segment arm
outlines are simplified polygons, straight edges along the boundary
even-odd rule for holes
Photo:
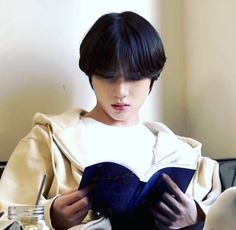
[[[46,196],[46,192],[44,191],[49,191],[53,178],[52,160],[51,154],[46,141],[46,130],[38,127],[32,130],[29,134],[18,143],[7,164],[1,179],[0,184],[0,193],[1,203],[5,210],[10,203],[23,204],[35,204],[43,175],[47,174],[46,184],[44,188],[42,200],[44,200]]]
[[[50,212],[52,204],[54,204],[54,199],[59,200],[60,194],[65,194],[78,186],[78,182],[75,181],[70,168],[70,164],[60,152],[58,149],[52,147],[51,137],[50,139],[49,131],[46,126],[42,126],[36,125],[28,135],[19,142],[10,158],[0,181],[0,206],[3,211],[7,212],[8,205],[13,204],[35,204],[43,174],[47,174],[46,182],[40,202],[45,206],[45,218],[48,225],[51,226]],[[82,195],[82,197],[86,194]]]

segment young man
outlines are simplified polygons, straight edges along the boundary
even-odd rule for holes
[[[56,229],[67,229],[76,225],[78,229],[119,229],[130,229],[130,224],[135,229],[157,229],[180,228],[193,225],[204,220],[205,214],[220,192],[220,183],[217,163],[211,159],[201,156],[201,144],[193,139],[176,136],[172,131],[163,124],[156,122],[141,122],[139,116],[139,111],[145,100],[152,89],[153,84],[158,78],[163,69],[166,59],[163,45],[158,33],[148,21],[134,12],[107,13],[96,21],[83,40],[80,49],[80,67],[88,77],[97,99],[95,107],[90,111],[76,109],[60,115],[49,115],[38,113],[33,117],[34,125],[30,133],[19,142],[9,161],[0,183],[0,197],[2,206],[6,208],[11,203],[34,204],[40,183],[43,174],[47,174],[46,184],[41,201],[45,206],[46,220],[49,225]],[[149,211],[145,213],[150,219],[146,226],[142,225],[142,214],[137,218],[108,218],[97,214],[90,210],[92,202],[89,195],[92,187],[78,190],[84,168],[89,165],[102,161],[114,161],[124,163],[142,174],[156,163],[184,162],[188,164],[193,159],[197,159],[198,165],[195,175],[188,188],[184,194],[166,174],[163,178],[172,193],[165,193],[159,203],[150,205]]]

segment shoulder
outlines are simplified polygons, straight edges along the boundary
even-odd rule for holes
[[[186,162],[187,164],[190,162],[195,162],[196,164],[197,160],[201,157],[201,149],[202,145],[199,141],[192,139],[194,138],[185,137],[177,135],[170,129],[164,124],[160,122],[146,122],[144,123],[149,130],[156,135],[156,140],[155,149],[156,159],[157,161],[168,162],[182,162],[182,163]]]
[[[210,170],[210,168],[214,168],[217,167],[217,168],[219,167],[219,163],[215,160],[211,158],[206,156],[202,156],[199,161],[200,167],[207,169],[205,170]]]
[[[144,125],[151,131],[155,134],[157,135],[160,131],[166,132],[167,133],[174,134],[173,131],[164,124],[160,122],[144,122]]]
[[[45,126],[49,126],[53,133],[54,132],[60,130],[65,129],[69,127],[74,126],[79,123],[81,115],[85,113],[86,113],[86,111],[78,108],[76,109],[71,109],[62,113],[58,114],[54,114],[36,113],[33,118],[33,126],[38,126],[36,125]]]
[[[168,127],[164,124],[160,122],[144,122],[144,125],[152,132],[158,137],[158,139],[165,143],[165,142],[170,144],[170,143],[178,145],[178,146],[181,150],[182,148],[186,149],[194,149],[198,151],[201,151],[202,144],[197,140],[194,139],[190,137],[181,136],[176,134]]]

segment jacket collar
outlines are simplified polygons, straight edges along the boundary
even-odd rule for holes
[[[50,131],[53,139],[56,144],[67,158],[75,165],[79,167],[82,171],[86,163],[86,156],[79,142],[82,136],[81,134],[83,127],[82,123],[80,122],[80,118],[86,111],[79,109],[75,109],[66,112],[60,115],[50,115],[39,113],[36,114],[33,119],[33,125],[37,124],[46,125],[50,127]],[[189,160],[194,155],[196,159],[201,153],[201,143],[195,140],[190,138],[182,137],[175,135],[168,127],[163,124],[159,122],[145,122],[146,127],[150,129],[151,133],[152,131],[156,137],[156,142],[153,150],[155,158],[155,162],[165,163],[166,162],[175,162]]]

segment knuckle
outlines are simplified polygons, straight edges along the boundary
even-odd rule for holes
[[[81,205],[84,207],[89,206],[89,199],[87,197],[83,197],[85,198],[81,199]]]

